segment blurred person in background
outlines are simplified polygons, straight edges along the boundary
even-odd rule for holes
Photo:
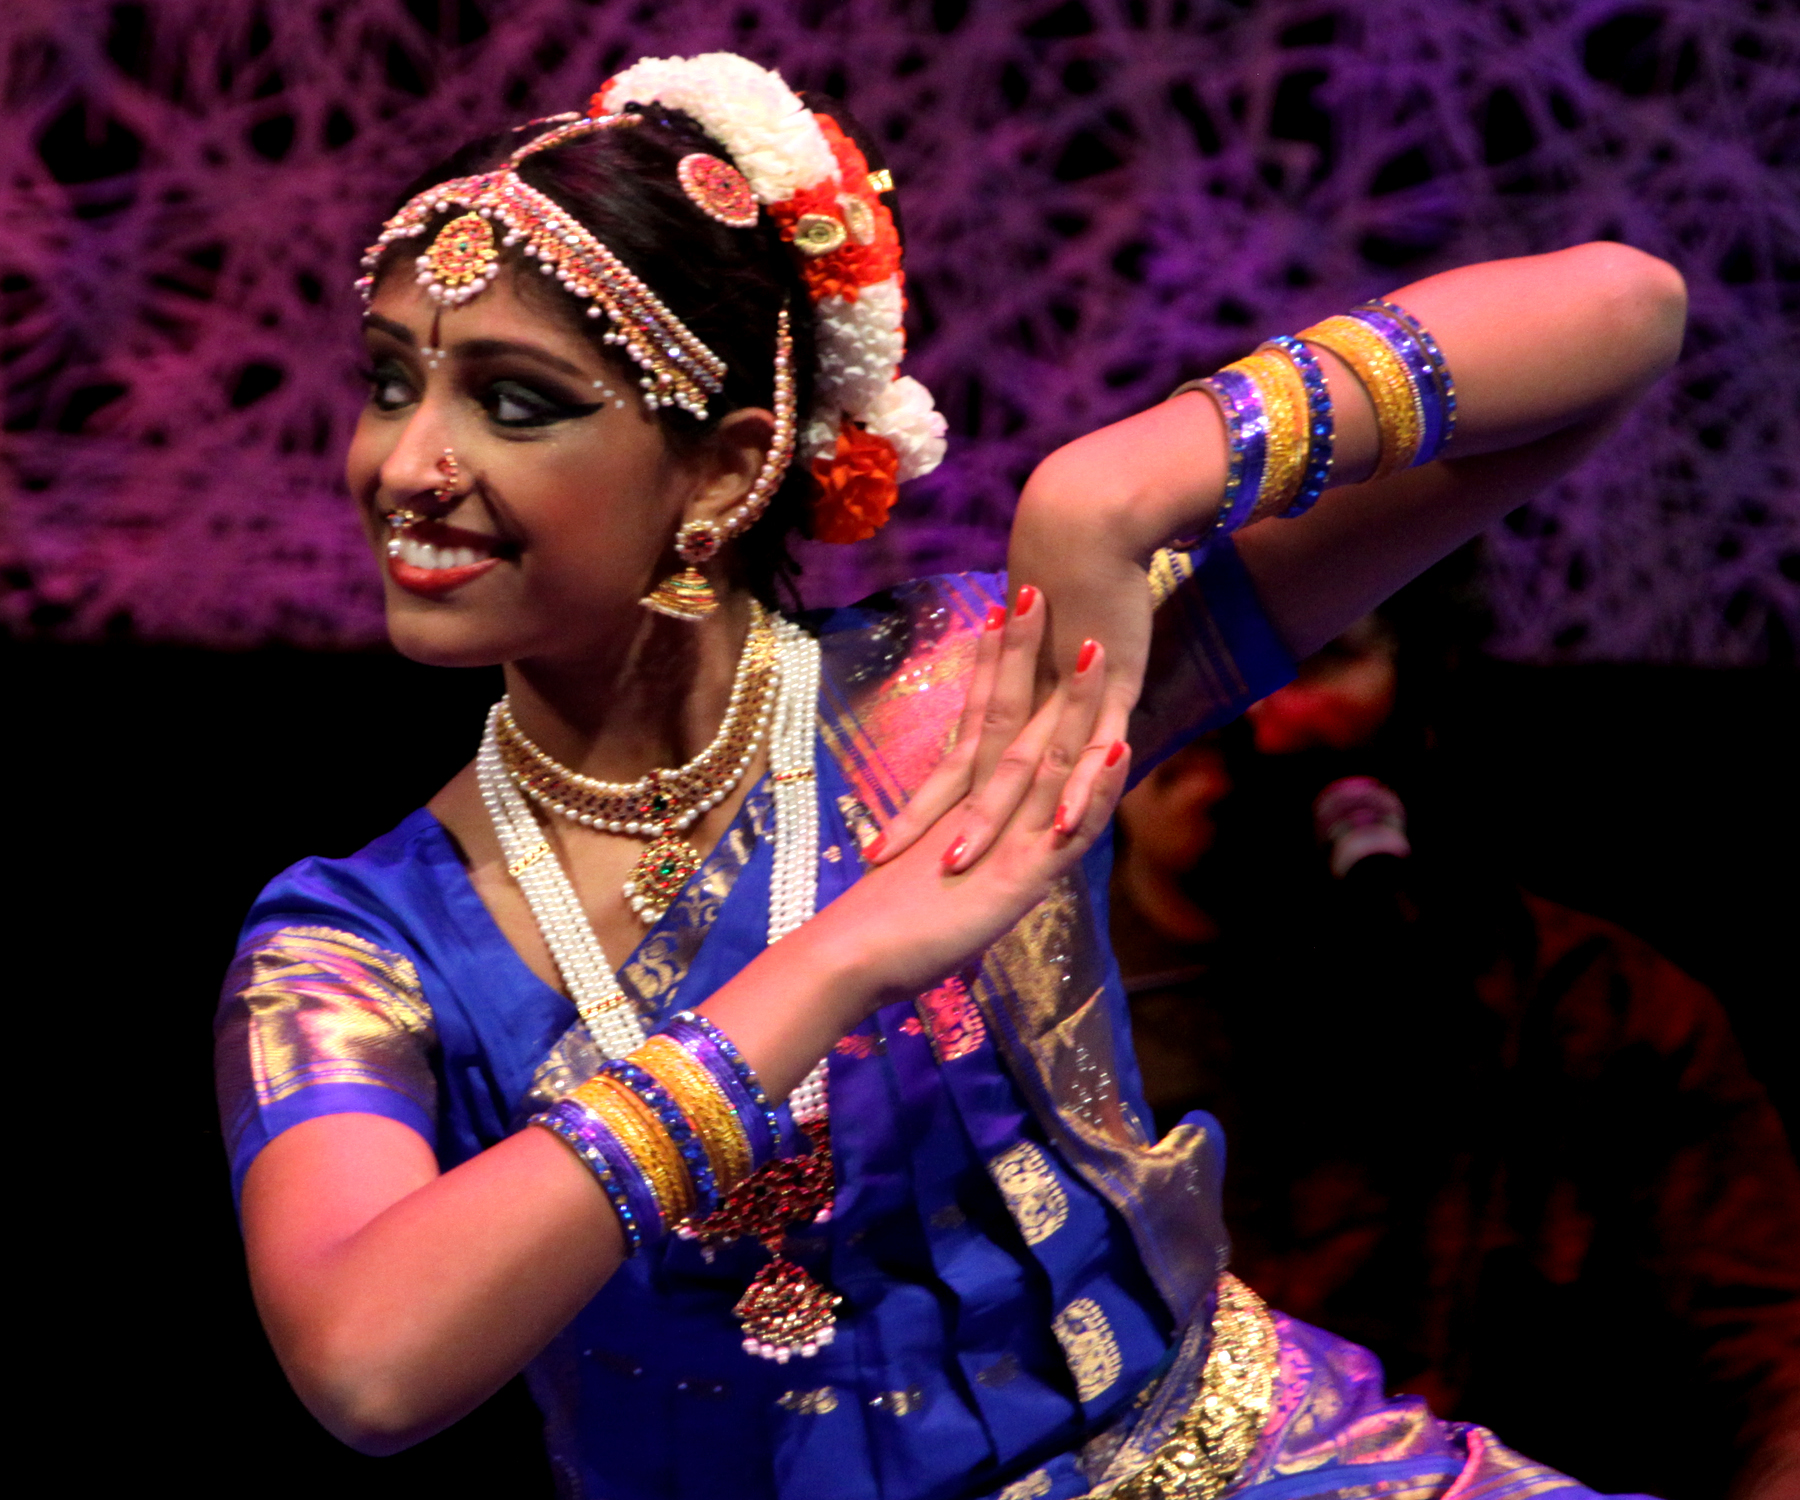
[[[1800,1179],[1778,1116],[1747,1067],[1718,999],[1647,945],[1615,925],[1521,891],[1497,868],[1479,830],[1460,826],[1434,753],[1433,714],[1454,659],[1441,587],[1426,581],[1304,662],[1296,680],[1252,707],[1245,723],[1200,741],[1154,771],[1121,805],[1111,919],[1148,1098],[1163,1128],[1196,1106],[1219,1115],[1232,1145],[1224,1193],[1235,1271],[1269,1300],[1369,1347],[1383,1360],[1391,1388],[1425,1396],[1440,1414],[1491,1423],[1531,1451],[1597,1485],[1688,1498],[1800,1496]]]

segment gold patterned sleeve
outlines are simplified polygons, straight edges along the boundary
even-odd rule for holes
[[[432,1015],[413,962],[354,934],[326,926],[288,926],[256,934],[240,950],[226,980],[216,1028],[215,1069],[221,1115],[236,1193],[254,1156],[279,1133],[306,1119],[333,1113],[373,1113],[401,1121],[435,1144],[437,1086],[430,1059],[436,1041]]]

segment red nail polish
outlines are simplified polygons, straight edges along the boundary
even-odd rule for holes
[[[958,836],[946,851],[942,858],[942,863],[946,870],[955,865],[966,848],[968,841],[966,836]]]
[[[1053,822],[1053,829],[1059,835],[1065,835],[1069,833],[1068,818],[1068,810],[1066,806],[1059,806]]]
[[[1077,674],[1086,672],[1091,665],[1098,650],[1098,642],[1092,639],[1087,639],[1084,643],[1079,654],[1076,667]]]
[[[1109,768],[1116,764],[1125,753],[1127,746],[1123,740],[1115,740],[1106,754],[1104,765]]]
[[[1007,616],[1004,607],[997,605],[990,607],[986,615],[985,628],[989,631],[999,630],[1004,624]]]
[[[1038,592],[1034,586],[1027,585],[1022,587],[1017,597],[1014,608],[1015,616],[1022,617],[1030,612],[1038,598]]]
[[[864,848],[863,854],[865,861],[872,863],[878,858],[888,843],[886,834],[880,834]]]

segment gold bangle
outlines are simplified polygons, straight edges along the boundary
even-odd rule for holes
[[[694,1197],[691,1180],[681,1154],[651,1109],[629,1086],[603,1072],[582,1085],[568,1096],[595,1114],[636,1161],[652,1189],[666,1225],[671,1226],[686,1218],[693,1208]]]
[[[1276,349],[1261,349],[1236,364],[1257,386],[1265,412],[1265,465],[1262,485],[1249,520],[1284,511],[1300,490],[1311,445],[1306,390],[1299,371],[1288,357]]]
[[[1371,479],[1381,479],[1410,466],[1418,454],[1423,435],[1423,417],[1416,388],[1403,361],[1379,334],[1358,318],[1337,314],[1295,335],[1300,339],[1330,351],[1350,367],[1369,396],[1375,411],[1379,435],[1379,460]]]
[[[652,1075],[673,1098],[704,1146],[721,1197],[747,1176],[751,1165],[750,1145],[739,1115],[710,1072],[677,1043],[661,1035],[653,1037],[629,1056],[631,1061]]]

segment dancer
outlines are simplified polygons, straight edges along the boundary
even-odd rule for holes
[[[900,374],[902,285],[891,181],[851,122],[742,58],[646,60],[607,81],[585,110],[465,148],[402,204],[365,261],[371,396],[349,453],[348,480],[385,568],[390,635],[407,656],[444,665],[505,664],[506,684],[473,762],[421,811],[350,859],[305,861],[273,881],[251,911],[220,1015],[220,1091],[259,1309],[295,1389],[331,1431],[368,1452],[391,1452],[453,1422],[523,1368],[544,1411],[553,1468],[571,1496],[1021,1496],[1257,1494],[1332,1496],[1403,1479],[1410,1495],[1586,1492],[1413,1401],[1388,1402],[1364,1352],[1272,1312],[1225,1271],[1217,1124],[1200,1115],[1151,1140],[1104,931],[1105,827],[1128,774],[1244,709],[1370,604],[1574,461],[1674,356],[1683,293],[1667,266],[1614,245],[1459,270],[1325,321],[1049,458],[1021,497],[1008,575],[928,579],[854,608],[793,619],[776,610],[789,533],[853,543],[883,523],[898,484],[942,457],[942,426],[921,386]]]

